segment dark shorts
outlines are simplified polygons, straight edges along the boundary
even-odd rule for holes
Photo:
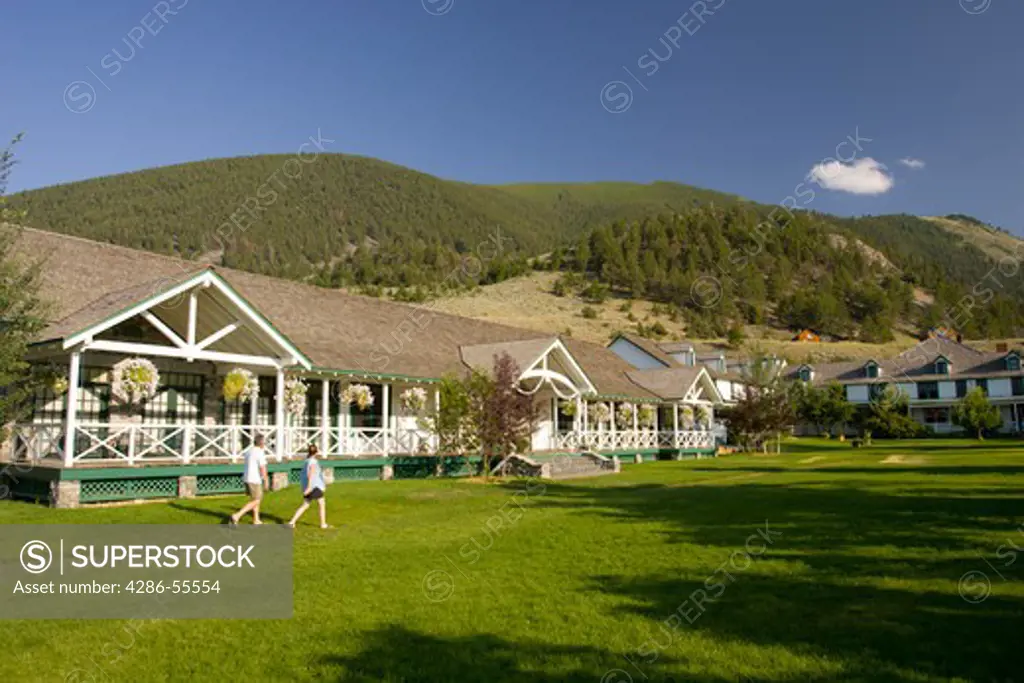
[[[306,496],[303,497],[306,502],[311,502],[323,498],[324,494],[323,489],[315,488]]]
[[[250,500],[260,500],[262,497],[262,484],[257,484],[245,483],[246,491]]]

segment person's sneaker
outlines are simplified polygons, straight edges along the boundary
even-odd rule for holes
[[[289,522],[288,521],[285,525],[291,529],[295,529],[295,523]]]
[[[261,521],[254,521],[253,524],[254,526],[259,525],[263,525],[263,522]]]
[[[328,529],[333,528],[328,524],[323,524],[319,526],[322,529]]]
[[[232,515],[231,517],[230,515],[228,522],[229,526],[230,526],[234,527],[238,525],[238,520]]]

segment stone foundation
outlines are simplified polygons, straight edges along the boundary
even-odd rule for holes
[[[193,475],[183,475],[178,478],[178,497],[187,499],[197,497],[198,489],[197,477]]]
[[[289,474],[285,471],[279,472],[270,472],[270,491],[276,491],[286,488],[289,484]]]
[[[381,466],[381,474],[380,476],[381,480],[390,480],[394,478],[394,469],[392,465],[386,465]]]
[[[76,480],[66,480],[64,481],[54,481],[50,483],[50,506],[56,508],[78,508],[80,504],[80,482]]]

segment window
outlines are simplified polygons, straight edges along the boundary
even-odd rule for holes
[[[872,362],[865,365],[865,371],[866,377],[871,378],[877,378],[879,375],[879,368],[877,364]]]
[[[976,379],[975,382],[977,387],[981,388],[983,393],[987,396],[988,394],[988,383],[987,379]]]
[[[934,400],[939,398],[939,389],[938,382],[918,382],[917,385],[918,395],[918,399],[923,400]]]
[[[949,366],[948,361],[944,360],[939,360],[935,362],[935,374],[945,375],[949,373]]]
[[[804,366],[799,371],[799,375],[800,379],[804,382],[810,382],[813,377],[813,372],[811,368]]]
[[[160,385],[155,396],[143,405],[143,422],[179,424],[196,424],[202,422],[203,410],[203,379],[201,375],[178,373],[165,373],[160,376]]]
[[[880,396],[884,393],[888,385],[885,383],[878,383],[869,385],[869,399],[874,400]]]
[[[956,380],[956,398],[963,398],[967,393],[967,380]]]
[[[1014,396],[1020,396],[1024,395],[1024,377],[1015,377],[1011,378],[1012,394]]]
[[[1006,368],[1008,371],[1019,372],[1021,369],[1021,360],[1019,356],[1015,353],[1011,353],[1006,357],[1005,362]]]
[[[949,408],[944,407],[942,408],[926,408],[924,411],[924,422],[928,425],[945,425],[949,424],[950,410]]]

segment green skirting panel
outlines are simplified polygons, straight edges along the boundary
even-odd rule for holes
[[[148,477],[131,479],[93,479],[82,481],[80,485],[79,501],[84,502],[96,502],[130,500],[152,498],[170,498],[177,497],[178,491],[178,477]]]
[[[375,480],[380,479],[381,473],[381,467],[376,465],[364,466],[334,466],[334,476],[336,482],[347,481],[356,481]]]
[[[197,486],[196,489],[198,495],[203,495],[233,493],[241,492],[245,490],[244,484],[239,474],[213,474],[209,475],[198,475],[196,479]]]

